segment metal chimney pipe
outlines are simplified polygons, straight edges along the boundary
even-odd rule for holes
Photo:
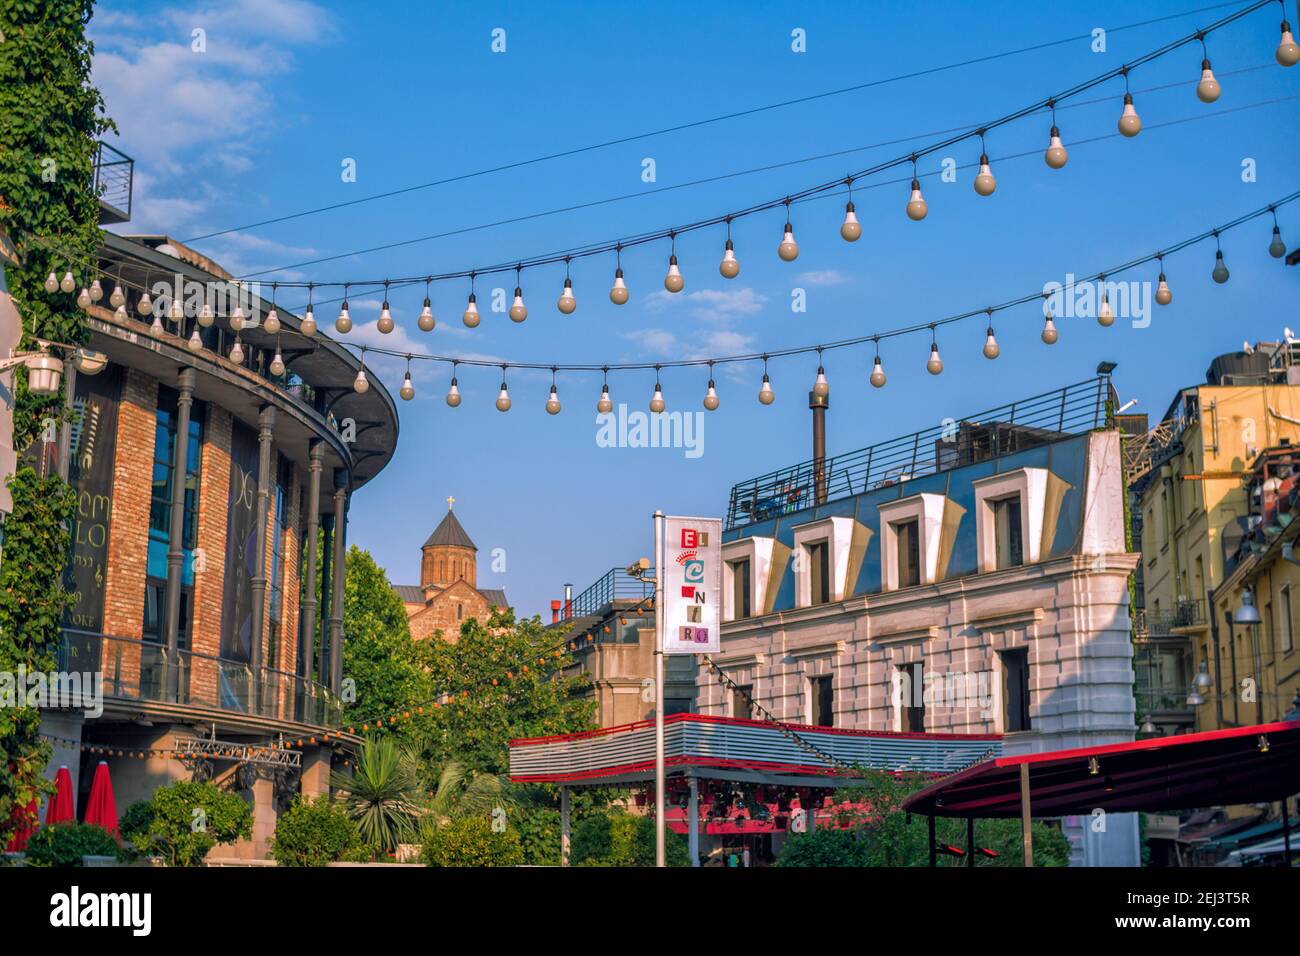
[[[825,443],[825,416],[829,406],[829,392],[824,398],[809,391],[809,407],[812,412],[812,441],[813,463],[814,504],[820,505],[825,502],[827,495],[827,477],[825,467],[826,450]]]
[[[552,624],[558,623],[560,611],[563,603],[559,600],[552,600],[550,604],[552,616]]]
[[[572,618],[572,595],[573,585],[567,582],[564,586],[564,616],[566,620]]]

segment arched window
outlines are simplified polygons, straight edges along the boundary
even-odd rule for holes
[[[463,604],[457,603],[457,621],[461,620],[463,617]]]

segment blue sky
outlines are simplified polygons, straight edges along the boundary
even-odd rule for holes
[[[551,152],[1207,6],[1208,2],[951,4],[321,4],[280,0],[196,4],[101,2],[90,29],[97,46],[94,73],[138,170],[134,230],[187,237]],[[1210,37],[1210,54],[1224,93],[1212,107],[1194,97],[1201,51],[1191,46],[1133,73],[1131,83],[1146,129],[1138,138],[1071,145],[1114,132],[1123,86],[1111,83],[1058,116],[1071,161],[1058,172],[1041,162],[1049,121],[1031,117],[988,137],[999,189],[989,199],[975,195],[967,168],[951,184],[927,178],[928,219],[906,219],[907,183],[860,187],[855,197],[864,237],[852,245],[838,238],[842,198],[796,207],[797,261],[779,261],[780,211],[748,218],[732,229],[743,272],[732,282],[718,276],[723,231],[695,233],[677,242],[687,291],[664,295],[665,243],[623,258],[633,301],[619,310],[607,298],[614,262],[602,257],[574,267],[577,313],[557,313],[562,266],[524,273],[530,317],[522,326],[489,311],[474,332],[461,326],[466,284],[435,287],[436,331],[415,329],[422,289],[393,294],[398,331],[381,341],[398,349],[551,364],[673,360],[809,345],[942,318],[1151,252],[1300,188],[1300,99],[1229,113],[1233,108],[1300,94],[1300,70],[1274,64],[1280,7],[1275,4]],[[320,281],[459,270],[670,227],[783,195],[925,145],[940,131],[984,122],[1126,62],[1244,4],[1108,34],[1104,54],[1083,40],[195,243],[236,275],[593,200],[909,137],[898,144],[280,273]],[[480,587],[504,587],[521,613],[542,613],[567,580],[580,590],[604,571],[648,553],[651,513],[721,514],[733,482],[810,457],[807,394],[817,363],[808,356],[771,362],[776,403],[759,406],[760,364],[718,370],[722,409],[706,416],[702,450],[599,447],[594,407],[600,376],[561,373],[562,415],[544,414],[550,374],[511,374],[512,412],[494,410],[499,371],[461,368],[462,407],[445,406],[446,366],[416,365],[417,399],[402,405],[401,441],[391,465],[353,500],[350,540],[370,550],[398,584],[418,579],[419,546],[455,496],[457,513],[480,548]],[[926,375],[927,337],[893,339],[881,348],[890,383],[871,389],[869,347],[828,353],[830,453],[842,452],[1089,377],[1101,359],[1116,361],[1120,396],[1159,417],[1177,388],[1200,380],[1212,356],[1300,325],[1294,306],[1300,274],[1266,255],[1271,224],[1260,219],[1223,237],[1231,282],[1212,283],[1213,244],[1182,252],[1165,263],[1176,300],[1145,328],[1063,319],[1057,346],[1040,344],[1041,312],[1032,305],[998,316],[999,360],[981,357],[984,329],[978,320],[941,330],[944,375]],[[692,368],[663,374],[668,407],[699,411],[707,373]],[[613,400],[645,409],[653,372],[612,375]],[[354,296],[355,340],[378,343],[376,296]],[[1300,203],[1278,215],[1292,249],[1300,240]],[[380,378],[396,393],[402,362],[379,364]],[[969,142],[950,151],[962,166],[978,158]],[[807,312],[791,312],[792,289],[806,290]],[[489,554],[504,548],[506,572],[491,573]],[[492,30],[505,29],[506,53],[492,53]],[[356,160],[357,182],[342,182],[341,163]],[[206,53],[191,51],[193,29],[205,30]],[[481,306],[492,286],[514,284],[507,276],[479,285]],[[791,51],[794,29],[806,31],[806,52]],[[657,182],[642,182],[644,159],[654,159]],[[1257,181],[1242,182],[1244,160],[1253,160]],[[1158,122],[1208,117],[1160,129]]]

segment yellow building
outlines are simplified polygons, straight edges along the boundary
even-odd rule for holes
[[[1175,733],[1255,722],[1261,711],[1270,720],[1289,709],[1295,683],[1295,668],[1261,650],[1260,667],[1242,627],[1230,624],[1224,614],[1241,606],[1240,589],[1258,574],[1267,580],[1260,609],[1268,615],[1260,633],[1266,642],[1295,628],[1289,591],[1282,590],[1296,566],[1277,567],[1281,537],[1270,551],[1243,562],[1237,559],[1238,548],[1257,524],[1255,474],[1264,450],[1300,444],[1300,347],[1287,343],[1261,343],[1252,350],[1215,358],[1207,373],[1207,383],[1179,391],[1163,420],[1144,436],[1128,441],[1126,455],[1135,542],[1142,554],[1135,596],[1135,662],[1139,719],[1149,732]],[[1254,681],[1246,686],[1254,701],[1242,701],[1243,679]]]

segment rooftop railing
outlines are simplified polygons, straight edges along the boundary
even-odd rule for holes
[[[148,701],[222,710],[323,727],[338,727],[341,721],[341,702],[323,686],[310,679],[284,671],[264,669],[256,676],[249,664],[183,649],[170,656],[166,646],[146,640],[130,639],[65,628],[58,654],[58,671],[102,674],[104,699]]]
[[[94,190],[101,206],[101,222],[110,224],[129,221],[131,217],[133,190],[133,172],[134,160],[104,142],[98,142],[93,160]]]
[[[736,484],[731,491],[726,523],[729,529],[762,521],[882,487],[1031,448],[1109,425],[1113,417],[1109,373],[1091,379],[959,419],[946,419],[943,424],[834,457],[804,462]]]
[[[604,574],[573,600],[566,616],[574,618],[596,613],[620,600],[638,601],[653,597],[654,585],[648,581],[633,577],[622,568],[614,568]],[[654,579],[654,570],[649,570],[644,574],[647,579]]]

